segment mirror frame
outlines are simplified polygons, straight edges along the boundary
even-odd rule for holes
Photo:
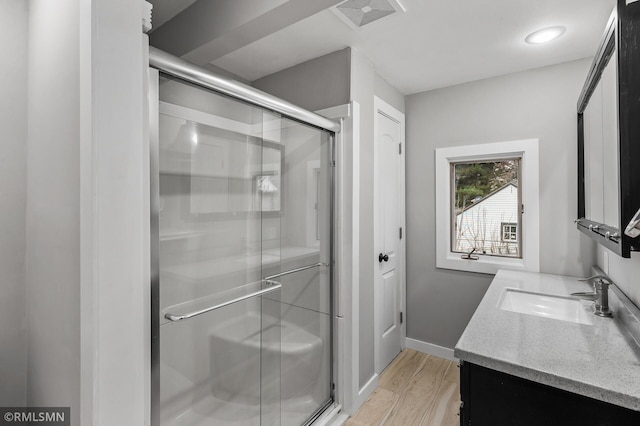
[[[635,170],[640,170],[640,80],[640,47],[635,40],[640,38],[640,2],[626,4],[628,0],[619,0],[610,18],[579,98],[577,106],[578,141],[578,207],[576,223],[580,231],[620,256],[628,258],[631,251],[640,251],[640,238],[630,238],[622,232],[640,206],[640,172]],[[619,182],[618,195],[620,228],[591,220],[585,216],[585,166],[584,127],[583,114],[609,60],[618,60],[618,139]]]

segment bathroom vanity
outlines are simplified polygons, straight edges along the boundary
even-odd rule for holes
[[[614,318],[604,318],[593,315],[593,303],[569,297],[570,293],[590,291],[591,287],[577,278],[544,274],[501,270],[497,274],[455,348],[455,356],[461,360],[461,425],[640,425],[640,347],[638,343],[638,313],[636,308],[627,304],[624,296],[616,287],[609,292]]]

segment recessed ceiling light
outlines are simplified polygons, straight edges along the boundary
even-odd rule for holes
[[[558,38],[564,34],[566,30],[566,28],[562,26],[555,26],[542,29],[534,32],[530,34],[526,37],[525,41],[530,44],[540,44],[549,42]]]

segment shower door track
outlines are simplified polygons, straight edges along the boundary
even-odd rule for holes
[[[340,124],[262,91],[228,78],[220,76],[204,68],[197,66],[154,47],[149,46],[149,66],[159,70],[164,73],[186,81],[249,103],[281,114],[297,121],[335,133],[340,133]]]
[[[335,224],[335,152],[336,134],[342,130],[339,123],[304,109],[286,101],[252,87],[224,77],[149,45],[148,103],[149,120],[150,221],[151,307],[151,370],[150,379],[151,383],[150,420],[151,426],[160,426],[160,336],[159,263],[159,175],[159,74],[163,73],[187,82],[278,113],[287,118],[330,132],[329,155],[331,164],[330,187],[330,216],[329,263],[318,263],[287,271],[264,278],[263,281],[270,281],[278,277],[317,267],[329,267],[329,278],[331,331],[329,340],[331,359],[329,375],[331,383],[329,399],[307,419],[303,426],[311,425],[329,408],[335,405],[334,348],[334,329],[333,320],[335,313],[336,293],[334,288]]]

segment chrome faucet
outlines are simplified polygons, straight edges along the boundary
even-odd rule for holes
[[[608,306],[608,292],[609,286],[613,284],[609,278],[599,274],[583,279],[578,280],[580,281],[585,282],[593,282],[594,292],[582,292],[572,293],[571,296],[582,299],[595,301],[595,307],[594,314],[603,317],[612,317],[613,315]]]

